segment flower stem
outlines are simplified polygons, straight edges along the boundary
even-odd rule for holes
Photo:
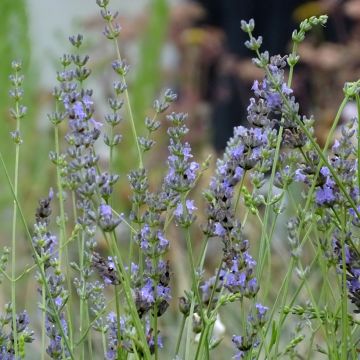
[[[127,88],[127,86],[125,86],[125,90],[124,90],[126,102],[127,104],[131,127],[135,143],[137,148],[139,164],[139,168],[143,168],[143,164],[142,153],[138,139],[134,118],[130,101],[129,94]],[[118,42],[116,38],[113,39],[113,40],[118,60],[121,61],[122,59]],[[109,20],[107,23],[112,32],[113,31],[114,31],[113,23]],[[122,80],[124,83],[126,85],[126,82],[125,75],[122,75]],[[107,8],[107,7],[103,8],[106,12]]]
[[[15,198],[13,204],[12,232],[12,238],[11,261],[11,291],[12,313],[12,325],[13,331],[14,345],[15,359],[19,358],[18,357],[18,338],[16,322],[16,283],[14,280],[16,276],[16,235],[17,213],[17,206]],[[14,196],[17,200],[18,196],[18,176],[19,170],[20,148],[20,142],[16,142],[15,153],[14,186]],[[20,131],[20,126],[19,103],[17,99],[15,104],[16,118],[16,131],[19,135]]]
[[[110,234],[110,242],[108,238],[112,255],[116,256],[115,266],[117,271],[121,276],[124,293],[129,309],[129,311],[133,320],[134,324],[139,340],[143,345],[143,353],[144,359],[150,360],[151,356],[144,332],[143,327],[132,296],[131,289],[131,285],[129,275],[125,268],[124,262],[123,262],[121,254],[117,246],[116,235],[114,231]]]
[[[46,330],[45,332],[46,326],[46,311],[45,313],[46,305],[46,292],[44,284],[43,283],[41,291],[42,293],[42,320],[41,325],[42,323],[41,336],[41,360],[43,360],[45,359],[45,355],[46,349],[45,351],[46,341]],[[44,265],[42,264],[41,266],[44,272]]]
[[[55,149],[58,159],[56,165],[57,187],[58,196],[60,213],[60,226],[59,249],[59,267],[61,268],[63,257],[63,252],[64,250],[65,259],[68,260],[68,253],[67,246],[65,246],[66,238],[66,230],[65,217],[64,202],[63,189],[61,177],[61,171],[59,161],[60,154],[59,133],[59,126],[57,123],[54,127]],[[71,302],[66,303],[66,311],[68,315],[69,330],[69,339],[72,347],[73,340],[72,342],[73,334],[72,336],[73,329],[72,325]],[[67,286],[70,299],[71,297],[71,283],[69,271],[69,266],[66,266],[66,272]]]
[[[186,321],[186,317],[187,316],[183,315],[180,327],[179,333],[177,339],[175,351],[175,359],[177,355],[178,355],[181,343],[183,333],[185,326]]]
[[[358,187],[360,190],[360,98],[359,94],[356,94],[356,98],[357,112],[358,113],[357,120],[357,160],[358,158],[357,165],[357,173]]]

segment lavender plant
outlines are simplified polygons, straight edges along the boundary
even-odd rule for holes
[[[264,79],[254,82],[248,108],[249,127],[237,126],[222,157],[216,161],[215,172],[206,188],[202,189],[203,203],[197,197],[199,178],[210,168],[209,158],[198,162],[187,140],[187,114],[168,111],[177,96],[169,89],[153,105],[153,114],[145,119],[143,129],[135,125],[127,76],[131,68],[121,54],[118,40],[121,30],[116,14],[109,9],[109,0],[96,0],[105,23],[104,36],[115,45],[115,59],[110,65],[114,72],[113,92],[108,100],[109,110],[103,121],[95,110],[94,94],[87,81],[91,73],[88,56],[82,54],[83,35],[69,37],[73,52],[62,56],[54,90],[55,108],[49,118],[54,130],[54,149],[49,156],[57,174],[54,188],[38,203],[33,230],[28,228],[19,199],[18,178],[21,140],[20,123],[27,110],[21,103],[22,89],[21,63],[15,62],[10,80],[14,87],[10,94],[16,101],[11,113],[16,121],[16,129],[11,135],[15,145],[15,176],[11,179],[1,153],[0,159],[14,202],[11,249],[4,247],[0,257],[1,279],[11,283],[11,299],[0,318],[0,359],[46,358],[57,359],[200,359],[221,358],[248,359],[301,358],[358,359],[358,355],[360,298],[359,205],[360,170],[359,166],[360,148],[359,134],[360,102],[358,82],[345,84],[343,101],[335,118],[324,148],[319,147],[314,134],[314,118],[302,115],[292,89],[293,71],[299,59],[297,47],[311,28],[326,24],[327,16],[313,17],[304,21],[292,34],[293,48],[291,54],[283,56],[260,52],[262,37],[254,38],[255,21],[241,22],[241,27],[249,36],[246,46],[255,52],[254,63],[264,70]],[[118,213],[120,206],[114,192],[118,179],[115,158],[123,155],[118,127],[123,118],[129,120],[138,164],[127,175],[130,197],[130,207],[127,213]],[[36,332],[36,321],[16,307],[18,280],[35,269],[38,287],[41,335]],[[168,153],[165,172],[159,184],[152,184],[146,158],[155,147],[154,134],[163,124],[167,120]],[[168,253],[173,243],[182,241],[187,255],[189,287],[177,294],[173,271],[176,261]],[[16,243],[21,240],[17,231],[18,219],[23,224],[35,265],[16,273]],[[358,109],[358,118],[343,126],[340,138],[333,140],[345,104],[354,100]],[[273,243],[279,225],[283,230],[283,270],[275,272],[275,262],[279,255]],[[211,241],[222,244],[216,269],[206,268]],[[199,250],[195,245],[200,229],[203,236]],[[106,155],[98,149],[102,141],[106,146]],[[299,188],[302,192],[300,201],[293,198]],[[121,241],[120,235],[127,234],[128,242]],[[291,216],[283,216],[286,205]],[[177,327],[177,337],[169,330]],[[11,275],[7,271],[8,261],[11,266]],[[35,341],[36,347],[25,345]],[[254,236],[255,227],[261,230]]]

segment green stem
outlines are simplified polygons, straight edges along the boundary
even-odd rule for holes
[[[12,313],[12,324],[14,341],[14,345],[15,359],[19,358],[18,357],[18,338],[16,322],[16,284],[14,280],[16,276],[16,235],[17,213],[17,205],[14,199],[13,206],[12,231],[11,271],[11,276],[12,280],[11,285],[11,291]],[[18,177],[19,169],[20,147],[20,143],[17,141],[15,149],[15,158],[14,181],[14,196],[17,200],[18,196]],[[20,134],[20,123],[19,108],[19,104],[18,99],[15,104],[16,116],[16,132]]]
[[[41,339],[41,360],[44,360],[45,358],[46,348],[45,350],[46,342],[46,332],[45,328],[46,320],[46,310],[45,312],[46,306],[46,294],[45,287],[46,286],[42,285],[42,320]],[[42,264],[42,268],[44,272],[44,267]]]
[[[267,204],[265,211],[264,220],[262,229],[262,233],[260,242],[259,257],[258,256],[259,261],[259,265],[257,268],[257,274],[256,276],[260,284],[261,281],[264,265],[267,259],[271,263],[271,256],[270,247],[271,239],[267,235],[268,222],[270,216],[271,206]],[[271,199],[272,195],[273,182],[275,177],[276,169],[280,154],[280,148],[282,140],[283,126],[280,126],[278,134],[274,158],[269,183],[269,187],[267,195],[267,203]]]
[[[192,283],[193,293],[194,293],[200,307],[202,303],[201,298],[199,291],[196,273],[195,270],[195,266],[193,256],[192,246],[191,241],[190,230],[188,227],[186,230],[185,238],[186,236],[187,251],[190,265],[191,269]],[[182,207],[185,208],[185,207],[186,206]]]
[[[84,276],[84,251],[85,235],[83,231],[82,234],[80,244],[80,250],[79,254],[80,260],[80,275],[82,286],[80,298],[79,309],[79,313],[80,317],[79,322],[79,333],[82,334],[85,327],[84,311],[85,297],[85,285],[86,287]],[[80,359],[84,360],[85,352],[85,342],[82,342],[80,348]]]
[[[246,174],[246,170],[245,170],[240,183],[237,196],[236,199],[234,209],[234,214],[236,214],[237,208],[240,200],[242,189],[244,182]]]
[[[68,262],[68,253],[67,246],[65,246],[66,240],[66,230],[65,217],[64,202],[63,189],[61,177],[61,170],[60,165],[57,161],[56,167],[57,185],[60,213],[60,227],[59,250],[58,260],[60,270],[61,268],[63,257],[63,250],[65,257],[66,261]],[[66,305],[66,310],[68,317],[68,323],[69,339],[72,347],[73,341],[73,330],[72,321],[71,300]],[[59,126],[56,124],[54,128],[55,146],[55,151],[57,155],[59,161],[60,154],[59,133]],[[69,266],[66,266],[66,272],[67,286],[69,294],[69,298],[71,298],[71,279],[70,275]]]
[[[116,305],[117,326],[117,344],[120,344],[121,337],[120,324],[120,318],[121,314],[120,309],[120,299],[118,290],[116,285],[114,288]],[[121,357],[121,350],[120,346],[118,346],[117,353],[118,358],[120,359]]]
[[[124,92],[129,114],[131,127],[134,139],[137,149],[139,160],[139,168],[143,168],[143,164],[142,153],[138,139],[137,132],[133,115],[133,113],[130,101],[129,95],[126,84],[126,80],[124,75],[122,75],[122,80],[125,84],[125,88]],[[121,61],[122,59],[118,42],[116,38],[113,39],[113,40],[118,60]],[[115,31],[113,25],[111,21],[107,21],[108,25],[111,31]],[[104,10],[107,11],[107,9],[105,6]]]
[[[63,255],[63,242],[65,241],[66,233],[65,216],[64,205],[63,190],[61,178],[61,173],[60,164],[57,163],[56,167],[57,185],[60,213],[60,228],[59,251],[59,266],[61,267]],[[54,128],[55,142],[55,151],[59,159],[60,155],[59,134],[59,128],[56,124]]]
[[[93,358],[92,340],[91,334],[90,332],[90,337],[89,335],[87,340],[88,345],[88,349],[89,359],[92,360]],[[90,330],[88,331],[91,331],[91,326],[89,328],[90,321],[90,317],[89,310],[88,301],[86,301],[86,308],[87,310],[86,315],[87,313],[86,324],[87,326]]]
[[[342,256],[342,290],[341,294],[342,308],[342,342],[341,349],[342,347],[341,356],[342,360],[347,360],[348,328],[347,303],[347,296],[348,292],[347,287],[347,272],[346,255],[345,232],[346,220],[344,215],[343,217],[343,225],[342,223],[344,233],[341,244]],[[345,211],[343,208],[343,212],[345,215]]]
[[[291,64],[289,70],[289,74],[287,86],[290,88],[292,83],[293,76],[295,64]],[[294,56],[296,56],[298,44],[299,43],[295,42],[293,43],[292,54]]]
[[[357,160],[358,158],[357,165],[357,173],[358,187],[360,190],[360,98],[359,94],[356,94],[356,100],[358,116],[357,121]]]
[[[105,333],[103,329],[101,333],[102,342],[103,352],[104,358],[106,358],[107,351],[106,340]]]
[[[150,360],[151,356],[145,335],[144,333],[142,324],[137,311],[131,291],[131,285],[129,275],[125,268],[124,262],[123,262],[121,254],[117,246],[116,235],[114,231],[110,234],[110,241],[107,242],[110,244],[111,253],[116,256],[115,266],[117,271],[121,276],[124,293],[129,309],[140,343],[143,344],[143,354],[145,359]]]
[[[154,307],[153,321],[154,327],[153,325],[154,331],[154,344],[155,350],[154,352],[155,360],[158,360],[158,319],[157,312],[158,314],[157,302],[155,302]],[[157,295],[156,290],[157,284],[155,284],[155,299],[157,299]]]
[[[177,339],[175,351],[175,359],[179,353],[179,351],[181,343],[183,333],[185,326],[186,321],[186,317],[187,316],[183,315],[180,327],[179,333]]]
[[[187,332],[185,344],[185,355],[184,359],[190,359],[189,355],[190,351],[190,342],[192,330],[192,321],[194,313],[194,297],[192,297],[189,316],[187,319]]]

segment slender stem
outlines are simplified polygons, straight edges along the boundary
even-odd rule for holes
[[[79,254],[80,260],[80,274],[82,287],[81,292],[79,306],[79,317],[80,315],[79,324],[79,333],[82,334],[83,330],[85,327],[84,310],[85,298],[85,285],[86,287],[84,276],[84,251],[85,235],[83,231],[82,234],[80,244],[80,250]],[[80,353],[80,359],[84,360],[85,352],[84,354],[85,346],[85,342],[81,342]]]
[[[180,327],[179,333],[177,339],[175,351],[175,359],[177,355],[178,355],[181,343],[183,333],[185,326],[186,321],[186,317],[187,316],[183,315]]]
[[[176,345],[175,356],[178,355],[181,342],[183,334],[186,321],[186,316],[184,315],[182,319],[182,320]],[[208,242],[208,235],[203,243],[202,248],[200,252],[200,255],[198,263],[198,268],[202,269],[204,264],[205,258]],[[198,287],[198,281],[196,284],[196,287]]]
[[[257,268],[257,278],[260,283],[261,279],[265,262],[266,260],[271,261],[270,255],[271,257],[270,247],[271,239],[267,235],[267,230],[271,207],[270,205],[267,205],[265,210],[264,221],[262,229],[262,233],[260,242],[259,257],[259,265]],[[283,126],[280,126],[278,134],[274,158],[269,183],[269,187],[267,195],[267,202],[272,196],[273,183],[275,177],[276,169],[280,154],[280,148],[282,140]]]
[[[241,195],[242,189],[244,183],[246,172],[246,170],[245,170],[240,183],[237,196],[236,199],[234,209],[234,214],[236,214],[237,209]]]
[[[46,343],[46,330],[45,332],[46,326],[46,310],[45,312],[46,306],[46,292],[44,284],[42,284],[42,290],[41,288],[42,296],[42,320],[41,325],[42,323],[41,336],[41,360],[44,360],[46,351],[45,349]],[[44,272],[44,265],[41,265],[43,270]]]
[[[154,308],[153,321],[154,327],[153,325],[154,331],[154,352],[155,360],[158,360],[158,315],[157,317],[158,310],[157,303],[155,300]],[[157,290],[156,292],[157,283],[155,286],[155,299],[157,299]]]
[[[124,75],[122,75],[122,81],[124,82],[125,86],[125,90],[124,90],[126,102],[127,104],[130,121],[132,131],[134,139],[137,149],[139,160],[139,167],[143,169],[143,164],[142,153],[138,139],[137,132],[134,119],[131,105],[129,95],[126,84],[126,80]],[[118,60],[121,61],[122,59],[118,42],[116,38],[114,38],[113,41],[115,48]],[[111,31],[115,31],[112,23],[109,19],[109,21],[107,21],[109,27]],[[106,11],[107,9],[105,6],[104,10]]]
[[[12,280],[14,280],[16,276],[16,236],[17,214],[17,204],[14,198],[13,205],[12,232],[12,238],[11,261],[11,276]],[[12,324],[14,341],[14,345],[15,359],[19,358],[18,357],[18,338],[16,322],[16,283],[13,281],[11,283],[11,291],[12,313]],[[15,157],[14,180],[14,196],[17,200],[18,196],[18,177],[19,169],[20,147],[20,142],[16,142],[15,149]],[[15,103],[16,119],[16,132],[20,135],[20,123],[19,106],[19,102],[17,99]]]
[[[91,334],[91,332],[89,337],[88,335],[87,341],[88,345],[88,349],[89,359],[92,360],[93,358],[92,340]],[[90,320],[90,315],[89,311],[88,301],[86,301],[86,307],[87,311],[86,313],[87,317],[86,320],[86,324],[89,329],[90,332],[92,330],[91,326],[89,326]]]
[[[192,298],[190,309],[189,317],[187,319],[187,332],[185,344],[185,355],[184,359],[189,359],[190,347],[190,342],[192,330],[192,321],[194,313],[194,298]]]
[[[116,306],[117,324],[117,343],[119,346],[121,337],[120,326],[120,315],[121,317],[120,308],[120,301],[119,292],[117,286],[114,287]],[[121,348],[122,347],[118,346],[117,351],[117,355],[120,360],[121,352]]]
[[[193,256],[192,246],[191,242],[190,231],[188,227],[186,230],[185,238],[186,236],[187,251],[190,265],[191,269],[192,283],[193,291],[195,295],[199,305],[200,307],[202,302],[199,291],[195,267]]]
[[[57,183],[57,187],[59,200],[60,216],[60,228],[59,251],[59,266],[61,267],[63,255],[63,242],[65,241],[66,235],[65,215],[64,206],[63,190],[61,178],[61,173],[60,164],[57,163],[56,167]],[[59,128],[56,124],[54,128],[55,142],[55,151],[58,157],[60,156],[59,133]]]
[[[295,64],[292,64],[290,65],[289,74],[287,86],[290,88],[292,83],[293,76]],[[295,42],[293,43],[292,54],[294,56],[296,56],[298,44],[299,43]]]
[[[140,341],[143,345],[143,355],[145,359],[151,359],[151,355],[148,347],[142,324],[137,311],[131,291],[131,285],[129,275],[125,268],[124,262],[123,262],[121,254],[117,246],[116,235],[114,231],[110,234],[110,242],[108,238],[107,240],[110,245],[111,253],[116,256],[115,266],[117,271],[120,275],[123,281],[123,285],[124,293],[134,324],[138,337]]]
[[[63,257],[64,254],[67,262],[68,262],[68,253],[67,246],[65,246],[66,238],[66,229],[65,216],[64,203],[63,188],[61,176],[61,169],[58,161],[56,165],[57,186],[60,214],[60,228],[59,251],[58,259],[59,263],[59,267],[61,268]],[[73,330],[72,321],[71,304],[70,300],[66,305],[66,311],[68,316],[69,330],[69,338],[71,345],[73,342]],[[59,132],[59,126],[57,123],[54,127],[55,149],[59,162],[60,153]],[[72,290],[69,266],[66,266],[66,272],[67,286],[70,299],[71,297],[71,288]],[[57,108],[57,102],[56,104],[56,110]]]
[[[356,100],[358,116],[357,119],[357,175],[358,187],[360,190],[360,98],[359,94],[356,94]]]
[[[102,340],[102,344],[104,357],[105,359],[106,357],[107,352],[106,339],[104,330],[102,330],[101,335]]]
[[[346,252],[345,235],[346,237],[345,230],[346,222],[345,215],[346,211],[343,208],[343,215],[344,213],[342,227],[344,232],[342,238],[341,246],[342,264],[342,281],[341,285],[342,289],[341,295],[342,311],[342,344],[341,359],[346,360],[347,358],[348,338],[347,333],[348,335],[348,327],[347,304],[347,296],[348,292],[347,287],[347,271]]]

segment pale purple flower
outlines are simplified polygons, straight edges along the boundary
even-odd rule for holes
[[[214,224],[214,234],[220,237],[225,236],[226,232],[225,228],[218,222]]]

